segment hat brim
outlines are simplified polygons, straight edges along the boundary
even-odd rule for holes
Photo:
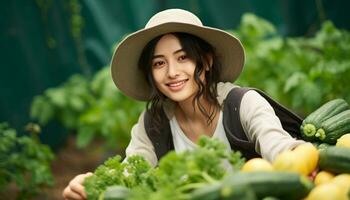
[[[191,34],[201,38],[213,46],[218,57],[221,62],[222,67],[219,80],[223,82],[232,82],[236,80],[242,71],[244,63],[244,50],[242,45],[238,39],[232,35],[222,30],[210,27],[193,25],[191,24],[170,22],[172,23],[166,23],[150,28],[140,30],[128,36],[122,41],[120,42],[115,51],[111,63],[111,68],[112,78],[117,87],[126,95],[141,101],[146,101],[150,99],[151,88],[141,70],[138,69],[138,61],[143,49],[150,40],[160,35],[173,32],[183,32]]]

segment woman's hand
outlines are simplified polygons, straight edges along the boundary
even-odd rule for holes
[[[87,196],[84,190],[83,182],[86,177],[93,175],[93,173],[89,172],[87,173],[78,175],[71,180],[68,185],[64,190],[62,194],[65,200],[83,200],[87,199]]]

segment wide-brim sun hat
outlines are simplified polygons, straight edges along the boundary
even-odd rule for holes
[[[150,99],[151,87],[148,83],[143,73],[138,67],[138,62],[142,52],[147,43],[156,37],[167,33],[180,32],[189,33],[202,39],[209,43],[214,49],[222,66],[220,71],[219,80],[223,82],[233,82],[238,78],[243,68],[244,62],[244,50],[240,41],[231,34],[222,30],[212,27],[204,26],[198,17],[192,13],[188,11],[180,9],[169,9],[160,12],[151,17],[145,28],[130,34],[121,41],[116,48],[111,63],[111,70],[112,78],[116,86],[126,95],[140,101],[146,101]]]

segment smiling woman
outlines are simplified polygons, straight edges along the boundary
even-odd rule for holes
[[[195,64],[193,60],[188,58],[179,41],[177,37],[171,34],[166,35],[162,36],[155,47],[155,52],[153,57],[151,69],[156,88],[167,97],[175,101],[180,102],[185,102],[197,92],[198,88],[193,78],[194,73],[195,69]]]
[[[265,160],[273,161],[277,155],[286,150],[290,150],[305,142],[294,138],[285,130],[268,100],[255,90],[244,90],[231,82],[239,77],[244,65],[244,50],[239,40],[227,32],[214,28],[204,26],[198,18],[190,12],[179,9],[170,9],[158,13],[151,18],[144,28],[127,36],[117,47],[112,60],[111,66],[112,78],[117,87],[126,95],[138,100],[147,101],[147,107],[140,117],[138,122],[131,130],[132,137],[126,152],[126,157],[133,155],[139,155],[143,157],[153,166],[157,166],[160,159],[171,150],[178,152],[196,149],[198,138],[203,135],[218,139],[225,144],[227,151],[238,150],[247,158],[262,156]],[[67,199],[84,199],[83,180],[87,175],[80,175],[73,179],[62,194]],[[298,116],[295,128],[299,131]]]
[[[155,116],[160,114],[163,106],[153,106],[158,100],[161,105],[168,99],[178,103],[175,112],[176,119],[179,125],[188,138],[193,141],[197,141],[200,135],[199,133],[204,133],[205,135],[212,136],[215,129],[215,126],[219,112],[220,107],[216,97],[216,86],[218,74],[218,70],[211,71],[210,68],[212,66],[214,53],[209,44],[202,40],[186,33],[169,33],[156,38],[157,43],[151,42],[149,46],[143,52],[150,50],[155,52],[152,57],[145,57],[145,52],[141,56],[139,67],[144,70],[145,75],[152,74],[150,82],[155,85],[154,95],[152,96],[150,112],[154,114],[153,119],[153,123],[158,124],[160,123]],[[152,61],[150,67],[145,67],[148,59]],[[215,69],[219,69],[216,63]],[[204,93],[208,94],[204,98]],[[196,112],[197,109],[201,112]]]

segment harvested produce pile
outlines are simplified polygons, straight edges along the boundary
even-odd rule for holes
[[[304,140],[314,143],[306,143],[298,146],[292,150],[285,151],[278,155],[272,163],[262,158],[256,158],[245,161],[241,156],[240,152],[228,152],[224,144],[214,139],[203,137],[198,142],[199,148],[189,152],[178,153],[172,152],[163,157],[156,168],[152,168],[141,156],[134,155],[129,157],[126,162],[121,162],[121,156],[115,156],[96,169],[95,173],[84,181],[84,185],[89,199],[124,200],[148,199],[153,200],[163,199],[190,200],[251,199],[262,199],[266,198],[281,199],[304,199],[308,200],[331,199],[350,199],[350,139],[349,108],[347,103],[341,99],[335,99],[323,105],[308,116],[301,126],[301,134]],[[322,128],[324,134],[319,133]],[[312,126],[316,127],[308,130]]]
[[[86,190],[89,199],[97,199],[103,197],[103,192],[108,186],[119,185],[119,187],[111,192],[107,192],[104,196],[125,194],[125,188],[121,189],[120,185],[131,189],[130,194],[128,199],[189,199],[189,192],[196,188],[199,188],[208,184],[215,183],[223,178],[226,173],[226,168],[230,171],[238,171],[244,163],[244,160],[239,152],[228,152],[225,145],[217,140],[213,140],[204,137],[200,139],[198,145],[201,147],[191,152],[185,152],[177,154],[174,152],[169,153],[160,160],[158,167],[153,168],[140,156],[135,155],[128,158],[127,162],[121,163],[119,155],[110,159],[103,165],[97,168],[93,176],[87,178],[84,183]]]

